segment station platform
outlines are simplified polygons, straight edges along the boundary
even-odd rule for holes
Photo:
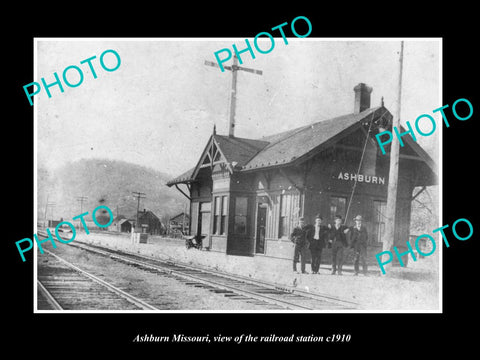
[[[407,268],[399,267],[391,267],[386,275],[382,275],[378,266],[370,264],[367,276],[361,274],[354,276],[353,265],[343,265],[343,275],[331,275],[330,252],[323,254],[319,274],[311,274],[310,263],[306,265],[307,275],[292,271],[292,260],[257,255],[253,256],[237,256],[193,248],[187,249],[184,240],[154,236],[148,236],[147,243],[133,243],[130,234],[99,232],[92,232],[88,235],[78,231],[75,241],[83,242],[141,254],[161,259],[213,269],[254,279],[269,282],[279,286],[292,286],[307,291],[324,294],[359,303],[368,312],[441,312],[440,296],[441,282],[438,273],[438,257],[434,255],[411,264]],[[300,271],[300,262],[296,268]]]

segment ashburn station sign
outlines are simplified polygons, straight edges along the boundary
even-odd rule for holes
[[[338,180],[363,182],[368,183],[376,184],[385,185],[385,178],[383,177],[379,177],[371,175],[356,174],[352,173],[344,172],[340,172],[337,177]]]

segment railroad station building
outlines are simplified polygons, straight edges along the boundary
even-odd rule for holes
[[[304,217],[308,223],[313,223],[316,214],[321,214],[325,223],[332,223],[336,214],[342,215],[347,225],[353,225],[353,218],[358,214],[362,215],[369,234],[369,248],[375,253],[381,250],[385,221],[390,155],[390,151],[383,155],[375,138],[378,133],[392,128],[392,114],[384,106],[370,107],[371,88],[361,82],[355,88],[354,112],[258,139],[251,139],[220,135],[213,131],[195,167],[168,182],[167,186],[176,186],[190,201],[190,235],[203,236],[203,246],[212,251],[241,256],[265,256],[292,259],[293,247],[289,237],[300,216]],[[406,145],[400,149],[396,227],[394,244],[402,249],[409,238],[411,207],[415,187],[417,193],[425,187],[437,184],[436,165],[430,156],[409,135],[402,138]]]

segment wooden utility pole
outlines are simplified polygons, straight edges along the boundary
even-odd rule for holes
[[[80,209],[81,207],[80,214],[84,213],[83,212],[83,203],[87,198],[88,200],[88,197],[82,196],[78,196],[76,199],[78,200],[76,201],[80,203]]]
[[[390,163],[388,183],[387,205],[386,212],[386,216],[385,231],[383,239],[383,251],[391,251],[394,244],[395,234],[396,211],[397,201],[398,172],[399,166],[399,153],[400,149],[399,145],[399,141],[397,137],[393,137],[391,144],[390,159]],[[392,125],[400,129],[401,105],[402,83],[403,61],[403,54],[404,42],[401,41],[399,61],[398,93],[396,112],[393,118]],[[388,262],[387,255],[383,255],[382,262]]]
[[[47,211],[49,207],[51,210],[51,218],[53,222],[54,219],[54,209],[56,205],[56,203],[52,202],[48,202],[47,205]]]
[[[228,70],[232,72],[231,91],[230,99],[229,124],[229,137],[234,137],[235,118],[236,106],[237,79],[237,71],[241,70],[253,73],[254,74],[261,75],[264,73],[260,70],[257,70],[238,66],[238,59],[235,54],[234,57],[232,66],[224,66],[224,69]],[[216,67],[220,66],[215,62],[208,61],[206,59],[205,65]]]
[[[136,227],[137,230],[139,226],[139,211],[140,199],[147,197],[144,195],[146,195],[145,193],[137,192],[132,192],[135,198],[136,196],[138,201],[137,204],[136,222],[135,228]]]
[[[47,195],[47,198],[45,206],[44,220],[46,221],[47,220],[48,202],[49,204],[48,198],[49,200],[49,195]]]

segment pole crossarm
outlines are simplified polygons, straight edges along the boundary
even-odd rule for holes
[[[263,71],[244,67],[236,65],[231,65],[233,66],[228,65],[223,67],[223,68],[227,70],[232,71],[232,68],[234,71],[241,70],[246,71],[254,74],[261,75],[263,74]],[[205,60],[205,65],[220,68],[218,64],[215,62]]]
[[[236,104],[237,80],[237,76],[238,70],[244,71],[259,75],[264,73],[260,70],[259,70],[238,66],[238,59],[235,55],[233,59],[233,64],[230,66],[224,66],[223,68],[228,70],[232,72],[231,89],[230,98],[229,121],[229,137],[234,137],[235,120]],[[205,65],[216,67],[221,67],[216,63],[211,61],[205,60]]]
[[[79,201],[80,205],[80,209],[81,207],[80,211],[82,214],[83,210],[83,202],[89,198],[86,196],[77,196],[76,199],[78,203]]]

